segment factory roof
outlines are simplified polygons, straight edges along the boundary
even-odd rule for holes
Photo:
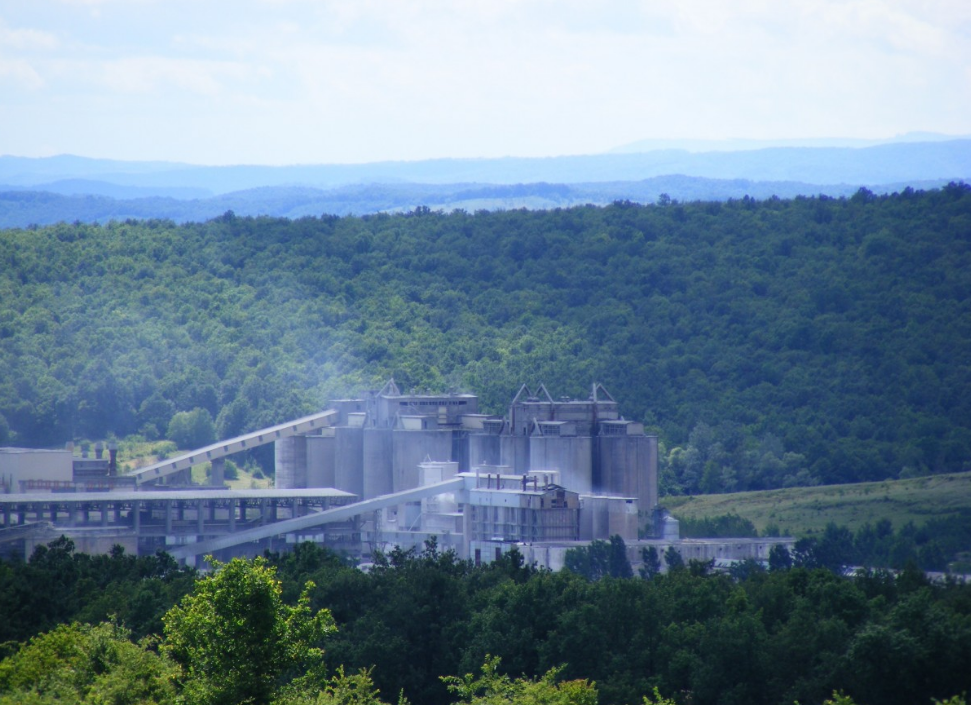
[[[240,499],[284,499],[288,498],[309,499],[356,499],[357,495],[332,488],[244,490],[194,488],[182,490],[122,491],[92,492],[48,492],[20,493],[0,495],[0,504],[10,504],[40,502],[90,502],[113,501],[147,501],[215,499],[219,500]]]

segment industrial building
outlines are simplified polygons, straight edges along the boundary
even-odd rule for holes
[[[419,464],[425,460],[457,462],[457,473],[485,467],[506,467],[511,474],[557,471],[563,485],[578,493],[634,497],[642,509],[651,510],[657,502],[657,437],[645,434],[643,424],[622,419],[615,401],[600,384],[594,384],[587,400],[553,399],[542,384],[534,394],[524,385],[517,393],[505,418],[478,414],[478,398],[469,394],[426,395],[402,394],[392,379],[378,392],[361,399],[335,401],[333,405],[338,414],[333,426],[312,435],[293,436],[276,442],[276,485],[277,489],[332,486],[367,499],[419,486]]]
[[[229,439],[119,475],[114,447],[96,444],[93,458],[67,451],[0,450],[0,544],[18,544],[26,554],[32,546],[64,533],[88,551],[106,550],[116,542],[142,554],[164,548],[179,559],[194,563],[200,555],[252,555],[310,539],[367,559],[375,549],[420,546],[430,537],[474,562],[489,561],[515,547],[531,562],[558,569],[570,548],[619,534],[634,550],[640,531],[668,545],[679,541],[676,524],[657,513],[657,438],[644,432],[643,424],[623,419],[611,394],[595,383],[586,399],[553,398],[542,384],[534,391],[523,385],[503,416],[480,414],[475,394],[404,394],[391,379],[382,389],[359,398],[335,400],[326,411]],[[273,490],[226,490],[223,481],[223,460],[233,453],[271,443],[275,446],[276,478]],[[210,486],[190,486],[189,469],[203,463],[211,464]],[[745,546],[746,555],[767,553],[767,546]],[[721,557],[738,551],[712,547]]]

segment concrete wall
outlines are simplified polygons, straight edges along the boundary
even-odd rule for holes
[[[505,465],[513,468],[513,472],[521,474],[530,471],[530,462],[529,437],[525,436],[518,436],[504,435],[500,437],[500,465]]]
[[[12,448],[0,448],[0,492],[20,493],[23,482],[32,481],[58,483],[71,483],[73,479],[72,452],[67,450],[47,450]]]
[[[395,430],[393,434],[392,464],[393,480],[393,491],[397,492],[418,487],[420,479],[418,465],[428,459],[434,461],[450,461],[452,452],[452,432],[445,430],[435,430],[417,431]]]
[[[599,436],[597,440],[599,447],[599,484],[593,489],[597,492],[636,498],[641,509],[650,510],[657,502],[657,437],[638,435]]]
[[[362,496],[364,491],[363,469],[364,451],[364,429],[355,427],[337,427],[335,431],[336,450],[335,457],[335,485],[338,489]]]
[[[497,435],[480,433],[469,435],[468,439],[469,447],[469,462],[470,470],[481,465],[497,465],[501,464],[501,437]]]
[[[367,499],[392,493],[394,488],[393,481],[393,430],[386,428],[373,428],[369,427],[364,429],[363,462],[364,481],[363,486],[363,498]]]
[[[336,438],[334,429],[324,429],[324,435],[307,437],[307,482],[306,487],[310,488],[321,487],[335,487],[336,481]]]
[[[530,460],[529,465],[531,471],[540,471],[544,469],[560,470],[560,484],[570,490],[584,494],[593,493],[592,474],[592,447],[593,439],[588,437],[530,436],[529,441]]]

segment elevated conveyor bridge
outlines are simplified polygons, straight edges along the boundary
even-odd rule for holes
[[[336,410],[327,410],[305,417],[226,440],[155,463],[130,473],[136,480],[136,484],[140,486],[180,472],[199,464],[216,460],[287,437],[307,434],[319,429],[331,426],[340,415]]]
[[[467,483],[464,477],[458,477],[449,480],[374,498],[351,504],[228,534],[197,542],[186,544],[170,549],[169,553],[177,559],[183,560],[195,556],[208,554],[220,550],[308,529],[330,523],[346,521],[359,515],[380,509],[463,489]]]

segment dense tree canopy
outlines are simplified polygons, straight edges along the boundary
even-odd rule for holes
[[[283,219],[226,216],[204,223],[180,225],[157,220],[0,231],[0,437],[24,445],[54,445],[73,439],[166,434],[176,414],[206,412],[220,437],[279,422],[322,407],[326,399],[376,386],[392,374],[404,389],[463,388],[478,393],[486,410],[501,413],[520,384],[543,382],[557,394],[582,395],[595,379],[615,394],[625,415],[658,430],[665,445],[665,486],[672,492],[724,491],[837,481],[855,481],[968,468],[971,457],[971,297],[971,187],[953,184],[940,190],[876,196],[864,190],[849,199],[801,198],[639,206],[628,203],[547,211],[465,212]]]
[[[954,581],[933,583],[911,566],[898,574],[872,569],[847,578],[825,568],[807,568],[777,555],[770,571],[750,562],[723,574],[696,560],[662,575],[648,569],[642,577],[583,576],[566,571],[555,573],[526,566],[515,551],[478,568],[431,543],[422,551],[397,551],[378,557],[371,572],[363,572],[333,553],[309,543],[256,562],[235,561],[195,583],[187,597],[166,602],[165,631],[136,642],[121,620],[105,624],[99,611],[83,609],[100,598],[88,593],[80,605],[83,618],[68,617],[5,644],[7,658],[0,663],[0,702],[173,702],[258,702],[379,705],[400,695],[422,705],[525,703],[630,705],[653,693],[651,701],[692,705],[821,703],[837,691],[845,692],[833,704],[912,705],[967,692],[971,686],[971,586]],[[52,582],[43,594],[56,603],[64,602],[69,586]],[[116,605],[122,614],[138,592],[118,591]],[[318,630],[324,609],[334,616],[337,632]],[[807,558],[824,562],[825,552]]]

